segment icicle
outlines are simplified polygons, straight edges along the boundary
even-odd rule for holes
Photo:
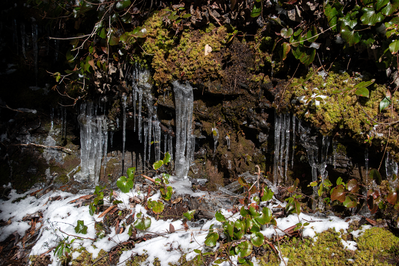
[[[212,136],[214,141],[214,145],[213,158],[216,154],[216,151],[219,137],[219,133],[217,128],[212,128]]]
[[[148,159],[147,158],[148,139],[148,124],[144,124],[144,157],[143,162],[145,165]]]
[[[225,138],[226,140],[227,149],[230,150],[231,146],[230,148],[231,143],[230,142],[230,136],[228,135],[227,134]]]
[[[62,117],[62,130],[63,134],[62,135],[64,140],[66,139],[67,133],[67,112],[65,107],[61,107]]]
[[[141,88],[139,88],[138,93],[138,119],[137,123],[138,129],[138,134],[140,143],[142,143],[143,139],[142,138],[142,116],[141,112],[142,108],[142,104],[143,92]]]
[[[161,156],[160,157],[161,149],[161,131],[160,122],[158,121],[154,121],[154,128],[153,126],[154,132],[154,145],[155,161],[159,161]]]
[[[136,132],[136,126],[137,122],[136,111],[137,92],[138,90],[137,86],[135,82],[133,82],[132,97],[133,104],[132,102],[133,110],[133,120],[134,128],[134,132]]]
[[[27,57],[26,56],[26,36],[25,25],[23,22],[21,25],[21,38],[22,52],[23,56],[26,60]]]
[[[368,178],[369,166],[369,156],[368,147],[366,147],[365,150],[365,173],[366,179]],[[334,163],[334,169],[335,167],[335,161]]]
[[[51,111],[50,115],[51,123],[50,131],[52,131],[54,126],[54,108],[52,108]]]
[[[168,141],[168,150],[171,156],[171,161],[173,161],[174,155],[173,157],[174,153],[173,144],[173,139],[172,135],[167,135],[169,136]]]
[[[284,163],[285,168],[284,171],[285,181],[289,180],[288,179],[287,172],[288,174],[289,155],[290,133],[290,123],[291,123],[290,119],[290,115],[288,112],[285,116],[285,131],[286,129],[285,136],[285,142],[286,140],[285,149],[285,165]]]
[[[88,103],[83,103],[81,107],[81,112],[78,118],[80,129],[81,155],[81,171],[74,175],[77,181],[87,181],[97,184],[100,176],[102,162],[104,155],[107,151],[107,145],[106,138],[108,137],[107,132],[107,124],[105,116],[94,116],[94,111],[96,108],[91,101]]]
[[[332,142],[333,148],[333,166],[335,170],[336,168],[336,162],[337,152],[337,148],[338,146],[337,141],[333,140]],[[368,164],[368,150],[367,152],[367,166]],[[367,168],[366,172],[367,173],[368,170],[368,167],[365,168]],[[366,176],[368,175],[366,174]]]
[[[126,138],[126,108],[127,102],[126,104],[127,97],[125,93],[122,97],[122,134],[122,173],[124,173],[125,152]]]
[[[162,133],[164,134],[164,151],[163,151],[165,155],[166,153],[168,150],[167,151],[168,136],[166,133]]]
[[[173,83],[175,98],[176,122],[176,145],[175,168],[176,176],[179,178],[183,178],[187,177],[190,165],[191,143],[192,122],[193,106],[193,89],[187,82],[184,86],[177,81],[174,81]]]
[[[285,176],[284,175],[282,167],[283,167],[283,161],[285,149],[285,136],[286,130],[285,125],[286,127],[285,119],[286,121],[286,116],[283,114],[281,114],[280,117],[280,154],[278,166],[279,171],[278,172],[281,177]]]
[[[295,115],[292,115],[292,146],[291,163],[291,167],[293,170],[294,164],[295,148],[296,142],[295,144],[296,138],[296,119]]]
[[[274,178],[273,179],[274,185],[277,185],[278,183],[278,170],[280,153],[280,139],[281,123],[280,121],[281,119],[279,114],[275,113],[275,121],[274,140],[274,170],[273,174]]]
[[[196,143],[195,139],[196,139],[195,135],[192,135],[191,138],[191,143],[190,154],[191,152],[190,157],[190,162],[194,162],[195,160],[194,156],[195,154],[195,141]]]
[[[152,160],[151,159],[151,155],[152,145],[151,146],[152,138],[152,128],[153,124],[152,121],[153,111],[153,107],[152,102],[151,95],[150,93],[147,97],[147,101],[148,117],[148,155],[148,161]]]

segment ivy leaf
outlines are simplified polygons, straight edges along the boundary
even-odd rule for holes
[[[375,10],[378,11],[389,3],[389,0],[377,0],[375,3]]]
[[[148,201],[148,208],[150,208],[155,214],[159,214],[163,212],[164,208],[164,206],[163,202],[159,201],[160,200],[156,201],[152,201],[150,198]]]
[[[241,258],[249,256],[252,252],[253,246],[250,242],[246,241],[242,242],[235,247],[236,254]]]
[[[357,206],[357,204],[356,200],[355,200],[351,197],[350,196],[346,196],[345,201],[344,200],[343,205],[347,208],[353,208]]]
[[[161,160],[158,161],[153,164],[153,166],[154,170],[158,170],[159,168],[163,166],[164,162]]]
[[[77,226],[74,229],[76,233],[78,233],[87,234],[87,230],[88,228],[85,224],[84,226],[84,221],[82,220],[78,220],[77,222]]]
[[[125,0],[117,2],[116,7],[116,9],[120,10],[124,9],[129,6],[130,6],[131,2],[130,0]]]
[[[205,244],[206,246],[213,247],[215,246],[217,241],[219,238],[219,234],[216,232],[209,232],[207,236],[206,235]]]
[[[258,218],[257,216],[256,220],[260,225],[264,225],[270,223],[270,222],[272,218],[272,212],[269,208],[265,207],[262,209],[262,213]]]
[[[389,49],[392,54],[396,54],[398,52],[399,48],[399,40],[397,40],[393,41],[391,44],[390,42]]]
[[[357,17],[358,12],[350,12],[345,15],[345,17],[339,19],[339,21],[343,23],[344,25],[349,27],[350,29],[354,29],[358,22]]]
[[[136,167],[132,167],[127,169],[127,174],[128,178],[132,180],[134,183],[134,177],[136,169]]]
[[[361,21],[364,25],[373,26],[378,23],[382,22],[385,16],[380,13],[376,13],[376,11],[371,7],[364,7],[363,9],[362,7],[363,14],[360,19]]]
[[[283,38],[289,38],[291,37],[293,33],[293,29],[291,28],[284,28],[282,29],[281,29],[280,33]]]
[[[256,2],[257,3],[255,3],[250,16],[254,18],[259,16],[261,13],[262,7],[261,9],[261,4]]]
[[[124,193],[128,193],[133,186],[133,181],[132,179],[128,179],[124,176],[121,176],[117,181],[117,183],[116,183],[119,189]]]
[[[384,97],[384,99],[380,102],[379,107],[379,111],[381,112],[388,107],[391,103],[390,97]]]
[[[140,230],[144,231],[150,227],[151,225],[151,219],[149,217],[143,218],[145,217],[137,219],[134,223],[134,227]]]
[[[344,185],[338,185],[338,186],[332,189],[331,192],[331,199],[332,201],[337,200],[341,202],[344,202],[345,200],[345,190],[343,186]]]
[[[325,8],[324,13],[326,16],[328,20],[329,26],[333,28],[331,29],[336,32],[337,30],[336,24],[337,25],[340,12],[338,12],[337,8],[329,4],[327,4]]]
[[[231,221],[227,223],[225,227],[225,229],[230,237],[232,238],[234,235],[234,222]]]
[[[190,211],[189,211],[185,213],[183,213],[183,215],[186,219],[187,217],[187,220],[192,220],[194,217],[194,213],[195,215],[196,210],[192,210]]]
[[[264,239],[264,235],[262,233],[258,232],[251,234],[251,242],[254,246],[259,247],[262,245],[263,245]]]
[[[385,16],[390,16],[397,10],[399,2],[397,0],[396,3],[391,4],[390,1],[381,11],[381,13]]]
[[[340,32],[341,34],[341,35],[349,45],[350,46],[352,46],[356,44],[361,40],[361,36],[360,35],[357,31],[352,30],[347,26],[343,26],[345,27],[342,27]]]
[[[168,201],[170,200],[173,193],[173,188],[170,186],[169,185],[166,189],[166,192],[164,188],[160,188],[160,190],[162,197],[164,200]]]
[[[382,179],[381,175],[378,171],[377,169],[372,169],[369,174],[369,177],[374,180],[375,180],[378,185],[380,185],[382,181]]]
[[[165,165],[171,161],[171,156],[169,152],[166,152],[165,156],[164,157],[163,162]]]
[[[267,201],[271,200],[274,194],[272,190],[267,187],[266,188],[265,186],[263,195],[261,199],[263,201]]]
[[[226,220],[225,216],[219,211],[217,211],[215,215],[217,221],[221,222],[225,222]]]

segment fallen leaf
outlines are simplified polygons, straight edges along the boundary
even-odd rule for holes
[[[207,44],[205,46],[205,56],[209,55],[212,51],[212,47]]]

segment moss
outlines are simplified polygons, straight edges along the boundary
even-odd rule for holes
[[[104,266],[108,265],[110,264],[109,260],[109,256],[107,252],[101,249],[99,253],[97,258],[93,259],[92,258],[92,254],[87,251],[87,250],[83,248],[79,251],[81,252],[79,256],[71,262],[72,266],[86,266],[93,265],[95,261],[95,265]]]

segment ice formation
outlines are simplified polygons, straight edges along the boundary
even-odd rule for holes
[[[177,81],[173,81],[173,85],[175,97],[176,123],[176,140],[175,163],[175,170],[177,178],[185,178],[188,173],[190,165],[191,154],[192,144],[191,146],[192,138],[192,126],[193,104],[193,89],[189,83],[181,84]]]
[[[283,114],[277,114],[276,112],[275,117],[274,147],[274,164],[273,181],[276,186],[279,182],[279,176],[284,178],[284,180],[287,180],[289,161],[289,155],[291,139],[291,117],[289,113]],[[293,159],[291,159],[291,164],[293,164]],[[295,126],[295,124],[292,125]]]
[[[80,115],[78,116],[78,120],[80,127],[81,158],[81,171],[75,174],[75,180],[82,182],[88,181],[96,185],[98,184],[101,169],[102,161],[106,160],[107,150],[107,144],[108,134],[107,121],[105,115],[95,115],[97,107],[97,105],[92,102],[83,103],[80,108]]]

